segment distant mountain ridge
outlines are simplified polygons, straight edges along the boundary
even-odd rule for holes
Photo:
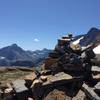
[[[48,55],[52,50],[51,50],[44,48],[43,50],[39,50],[31,51],[27,51],[27,55],[28,53],[32,58],[33,61],[35,65],[37,65],[43,61]]]
[[[25,50],[24,50],[16,44],[11,44],[13,45],[5,47],[1,49],[0,50],[0,56],[7,58],[7,59],[12,61],[21,60],[32,60],[32,58],[27,54]]]
[[[24,50],[16,44],[12,44],[11,46],[8,46],[0,49],[0,65],[3,66],[34,66],[39,65],[37,64],[43,61],[41,60],[44,60],[46,56],[47,58],[48,54],[51,50],[46,49],[33,51],[26,51]]]

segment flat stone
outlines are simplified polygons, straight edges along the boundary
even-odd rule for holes
[[[100,67],[98,66],[92,66],[92,71],[95,71],[100,72]]]
[[[56,80],[67,80],[72,79],[72,76],[63,72],[61,72],[59,73],[54,76],[53,77],[52,79],[51,77],[51,81]]]
[[[83,84],[83,90],[88,98],[90,98],[90,100],[100,100],[100,97],[95,93],[94,88],[89,87],[85,84]]]
[[[25,80],[17,80],[13,82],[12,81],[13,87],[17,93],[24,92],[22,91],[27,91],[28,90],[26,86],[25,88]]]
[[[100,82],[98,82],[95,86],[96,89],[100,89]]]
[[[70,75],[63,72],[61,72],[53,76],[51,75],[52,76],[48,76],[47,81],[43,83],[43,86],[49,85],[53,84],[51,85],[57,85],[70,82],[74,81],[72,82],[77,81],[78,81],[82,78],[74,78]]]
[[[86,95],[85,94],[84,92],[80,90],[76,96],[71,99],[74,100],[84,100]]]
[[[14,90],[15,90],[17,98],[19,99],[17,100],[27,100],[28,96],[28,90],[25,86],[25,80],[17,80],[13,82],[12,82]]]
[[[34,72],[30,74],[26,76],[25,76],[24,80],[28,80],[33,81],[37,76]]]

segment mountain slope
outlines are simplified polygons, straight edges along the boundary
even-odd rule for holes
[[[88,33],[84,35],[84,38],[80,40],[80,45],[85,46],[86,46],[97,41],[98,40],[100,40],[100,30],[96,28],[91,28],[88,32]]]
[[[83,47],[91,44],[92,43],[96,43],[94,44],[99,45],[92,50],[97,54],[100,54],[100,30],[96,28],[91,28],[88,32],[88,33],[81,36],[80,34],[78,37],[80,38],[77,38],[76,37],[78,36],[76,36],[75,38],[76,38],[75,41],[74,39],[73,44],[78,44],[78,43]]]
[[[5,47],[1,49],[0,50],[0,57],[4,57],[4,58],[9,60],[10,61],[23,60],[30,60],[31,62],[32,58],[32,57],[29,56],[26,52],[27,51],[25,51],[21,48],[18,46],[16,45],[18,44],[13,44],[13,45]]]
[[[41,63],[48,55],[48,54],[52,51],[48,49],[45,49],[41,50],[31,51],[27,51],[27,52],[33,59],[34,64],[37,65]]]
[[[0,65],[3,66],[33,66],[37,65],[42,62],[45,58],[46,56],[47,58],[48,54],[51,50],[46,49],[33,51],[26,51],[24,50],[16,44],[13,44],[13,45],[5,47],[0,49]]]

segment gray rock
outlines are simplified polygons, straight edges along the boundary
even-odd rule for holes
[[[95,86],[95,88],[100,90],[100,82],[98,82]]]
[[[26,100],[28,97],[28,90],[25,86],[25,81],[23,80],[17,80],[12,83],[13,85],[13,87],[16,93],[16,95],[18,99],[19,100]]]
[[[91,100],[100,100],[100,97],[95,93],[94,88],[92,88],[88,86],[85,84],[83,84],[83,90],[88,98]]]

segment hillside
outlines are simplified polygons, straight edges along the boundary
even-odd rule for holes
[[[38,65],[40,63],[44,60],[44,58],[48,56],[48,54],[51,50],[46,49],[33,51],[26,51],[20,47],[16,44],[12,44],[11,46],[8,46],[0,49],[0,66],[29,66],[29,67]]]

